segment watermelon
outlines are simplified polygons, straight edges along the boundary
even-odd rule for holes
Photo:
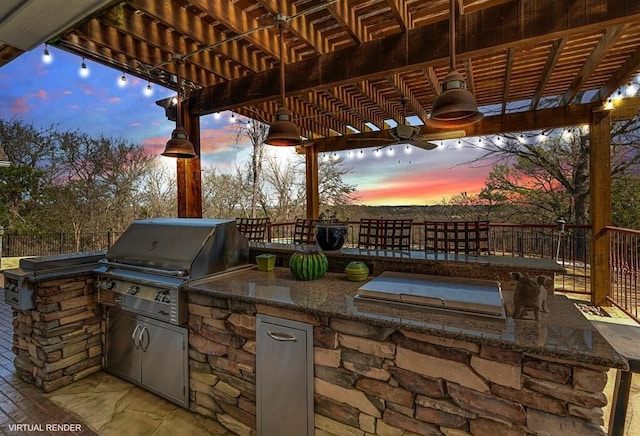
[[[324,253],[320,251],[296,251],[290,256],[289,267],[293,275],[296,280],[302,280],[306,281],[319,279],[324,275],[328,268],[328,260]]]

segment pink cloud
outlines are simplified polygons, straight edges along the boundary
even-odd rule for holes
[[[108,100],[109,103],[119,103],[121,100],[121,98],[119,97],[110,97]]]
[[[368,205],[419,204],[436,204],[461,192],[474,193],[479,193],[484,186],[489,169],[482,168],[456,167],[431,171],[417,168],[410,173],[403,175],[397,174],[392,178],[375,186],[358,186],[359,203]]]
[[[155,154],[160,154],[165,148],[167,142],[169,138],[167,137],[151,137],[145,138],[142,142],[142,148],[150,153]]]
[[[133,122],[129,124],[131,125],[129,126],[134,127],[138,127],[142,124],[139,122]]]
[[[11,105],[11,112],[14,113],[26,113],[29,111],[30,107],[28,104],[27,99],[24,97],[19,97],[15,99],[14,100]]]
[[[228,129],[202,129],[200,136],[201,150],[202,154],[209,154],[229,150],[236,142],[236,132]]]
[[[72,95],[72,91],[70,90],[66,90],[62,92],[64,93],[62,94],[67,95]]]
[[[95,89],[90,86],[86,84],[78,84],[77,86],[83,91],[85,95],[98,95],[98,94],[95,90]]]

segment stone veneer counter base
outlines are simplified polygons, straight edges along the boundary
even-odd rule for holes
[[[286,267],[263,273],[254,266],[248,269],[192,282],[188,285],[190,393],[191,410],[213,418],[235,434],[256,435],[256,313],[307,323],[313,326],[314,392],[314,422],[316,434],[389,435],[413,434],[430,435],[550,435],[605,435],[603,409],[607,402],[604,392],[609,368],[627,368],[626,362],[611,347],[564,295],[549,296],[550,313],[544,313],[540,322],[512,319],[512,292],[503,292],[508,315],[506,321],[444,313],[437,310],[401,310],[374,303],[361,303],[352,299],[363,282],[349,282],[339,273],[328,273],[321,279],[309,282],[295,281]]]

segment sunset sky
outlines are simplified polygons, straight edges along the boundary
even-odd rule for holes
[[[126,87],[117,86],[123,73],[86,60],[90,75],[82,78],[79,74],[82,59],[66,52],[49,47],[53,60],[49,65],[42,61],[43,45],[0,68],[0,117],[7,119],[17,118],[34,125],[38,128],[56,124],[62,129],[78,130],[93,135],[101,134],[125,139],[140,144],[158,154],[162,152],[175,124],[167,120],[161,107],[154,102],[176,93],[152,84],[152,96],[145,95],[146,82],[127,74]],[[441,142],[437,149],[429,151],[398,145],[375,152],[373,148],[340,153],[346,164],[354,170],[344,180],[357,187],[358,203],[366,205],[420,205],[440,203],[443,199],[462,192],[477,193],[482,187],[490,168],[459,165],[470,160],[481,152],[466,148],[459,148],[455,140]],[[236,143],[236,135],[227,112],[216,117],[212,115],[201,117],[201,146],[203,167],[213,167],[221,171],[227,171],[246,160],[250,148],[248,139],[243,143]]]

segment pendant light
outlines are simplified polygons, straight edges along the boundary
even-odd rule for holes
[[[437,96],[433,104],[431,116],[428,120],[428,124],[434,127],[449,128],[456,128],[474,123],[482,119],[484,115],[478,110],[476,100],[473,94],[466,89],[466,84],[463,77],[456,69],[455,54],[456,50],[455,45],[455,0],[450,0],[450,27],[449,31],[450,41],[450,69],[443,81],[441,94]]]
[[[280,72],[281,104],[275,115],[275,120],[270,126],[268,134],[265,143],[269,145],[278,146],[295,146],[300,144],[301,140],[298,128],[291,120],[291,112],[286,108],[285,101],[285,72],[284,49],[284,29],[286,22],[283,17],[279,16],[275,19],[279,30]]]
[[[181,119],[182,115],[181,108],[181,90],[182,80],[180,74],[182,58],[176,55],[174,55],[177,73],[177,107],[176,128],[172,131],[171,138],[167,143],[164,152],[160,153],[164,156],[178,158],[184,158],[188,159],[197,157],[193,145],[188,139],[187,132],[183,129]]]

